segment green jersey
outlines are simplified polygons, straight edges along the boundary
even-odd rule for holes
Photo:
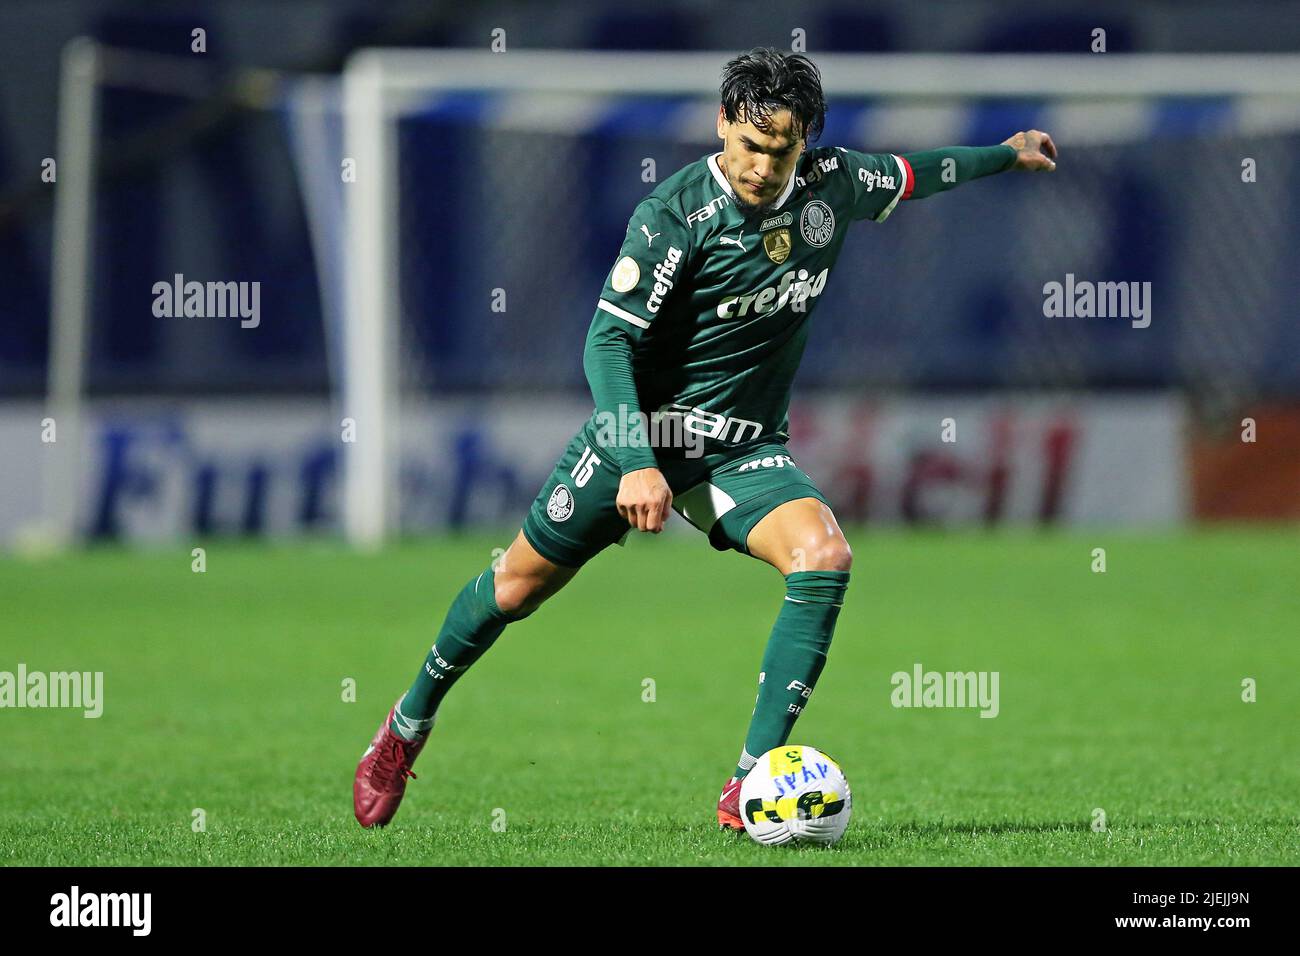
[[[806,151],[776,202],[757,216],[745,216],[735,204],[735,194],[713,155],[700,158],[664,181],[634,209],[621,250],[607,278],[588,337],[584,362],[596,401],[596,416],[624,413],[677,417],[705,456],[739,454],[748,443],[787,440],[789,392],[806,343],[811,315],[839,255],[852,220],[883,222],[914,187],[914,170],[905,157],[887,153],[869,154],[838,147],[819,147]],[[633,440],[605,448],[624,472],[657,465],[655,455],[680,457],[684,451]],[[1000,146],[995,162],[1004,166],[1013,150]]]

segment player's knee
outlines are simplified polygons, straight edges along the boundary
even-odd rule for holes
[[[841,536],[835,535],[810,542],[804,547],[804,570],[840,571],[850,572],[852,564],[852,553],[847,541]]]
[[[546,591],[541,581],[535,578],[499,572],[494,576],[494,594],[497,607],[504,614],[513,619],[520,619],[527,616],[540,607],[546,597]]]

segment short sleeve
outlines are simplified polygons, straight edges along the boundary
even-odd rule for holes
[[[637,328],[647,329],[683,282],[689,250],[689,234],[681,220],[660,200],[649,197],[638,205],[628,223],[626,234],[617,258],[606,280],[598,305],[599,309]]]
[[[892,212],[899,201],[908,198],[915,184],[915,178],[911,167],[903,157],[889,153],[867,153],[841,148],[852,176],[854,192],[854,220],[867,219],[882,223]]]

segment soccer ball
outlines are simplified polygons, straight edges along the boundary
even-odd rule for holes
[[[848,783],[839,765],[831,758],[810,746],[788,745],[764,753],[742,782],[740,797],[741,815],[748,835],[763,845],[779,845],[791,842],[831,845],[842,837],[850,820],[852,800]]]

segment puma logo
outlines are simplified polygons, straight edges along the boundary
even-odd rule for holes
[[[746,251],[742,241],[743,235],[743,229],[738,237],[734,239],[725,235],[719,235],[719,244],[731,244],[739,247],[742,251]]]
[[[650,247],[654,238],[658,237],[661,233],[655,233],[652,235],[649,231],[646,225],[642,224],[640,228],[644,235],[646,235],[648,247]]]

